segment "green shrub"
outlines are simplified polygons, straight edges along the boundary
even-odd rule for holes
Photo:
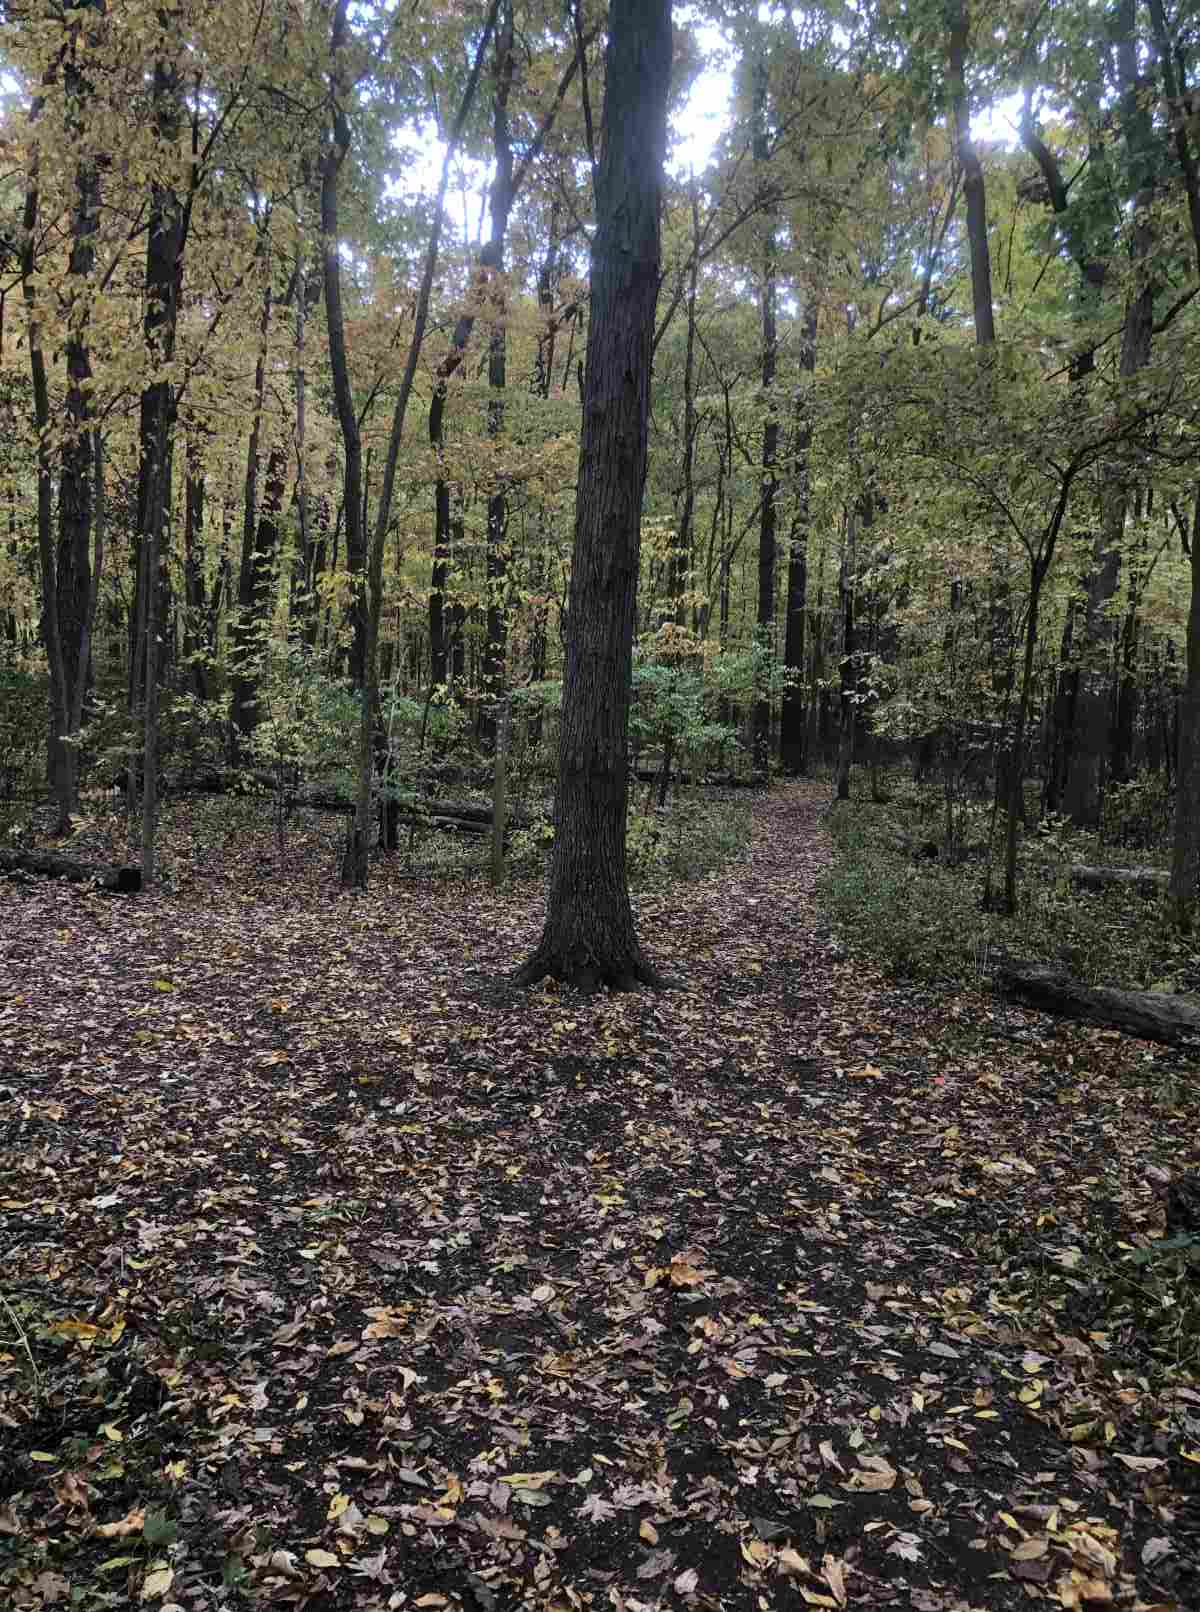
[[[976,978],[992,945],[996,919],[980,910],[977,879],[936,863],[915,863],[875,843],[875,821],[865,822],[870,809],[843,802],[830,811],[828,823],[838,853],[819,884],[819,898],[844,947],[853,954],[868,957],[897,974],[969,983]]]
[[[29,664],[6,646],[0,646],[0,801],[11,801],[15,797],[28,796],[44,783],[48,702],[48,684],[45,676],[33,670]]]

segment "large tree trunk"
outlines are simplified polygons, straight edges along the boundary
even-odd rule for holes
[[[610,0],[603,149],[597,177],[597,207],[563,702],[554,852],[546,922],[538,948],[516,977],[531,984],[548,975],[586,988],[604,984],[620,989],[656,979],[636,939],[626,871],[627,744],[653,332],[660,268],[659,216],[672,45],[670,0]]]

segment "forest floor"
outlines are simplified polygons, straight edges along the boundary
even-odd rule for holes
[[[623,996],[514,991],[503,980],[538,938],[543,887],[419,882],[378,865],[366,895],[338,891],[329,854],[296,832],[281,870],[270,833],[219,835],[218,802],[179,803],[163,821],[171,887],[129,898],[38,880],[0,885],[0,1596],[5,1606],[232,1608],[253,1601],[310,1608],[616,1609],[889,1606],[927,1612],[1048,1606],[1180,1607],[1200,1601],[1200,1386],[1186,1358],[1171,1369],[1126,1320],[1099,1308],[1103,1271],[1162,1234],[1161,1176],[1200,1163],[1194,1111],[1164,1099],[1162,1049],[976,996],[890,982],[843,958],[822,929],[813,887],[828,858],[824,787],[784,784],[756,802],[750,853],[715,876],[640,897],[639,930],[671,989]]]

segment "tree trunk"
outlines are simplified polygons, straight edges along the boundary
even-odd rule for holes
[[[196,698],[202,701],[208,699],[208,671],[205,658],[212,647],[206,632],[206,610],[207,602],[204,571],[205,476],[198,444],[193,435],[187,442],[184,523],[184,573],[185,597],[184,653]]]
[[[495,40],[496,78],[493,99],[493,153],[495,169],[490,195],[493,290],[493,323],[489,341],[488,378],[490,393],[487,418],[487,435],[495,447],[503,435],[505,406],[507,330],[507,295],[504,283],[506,239],[514,192],[513,165],[508,106],[514,71],[514,30],[512,0],[504,0],[502,23]],[[497,479],[488,499],[486,538],[486,632],[482,671],[482,692],[485,701],[499,701],[504,689],[507,648],[508,495],[498,462]],[[495,745],[497,733],[496,719],[485,703],[481,712],[480,737],[485,747]]]
[[[984,173],[971,134],[969,101],[965,78],[969,25],[967,0],[949,0],[948,82],[955,154],[962,173],[971,267],[973,312],[977,346],[988,346],[995,342],[995,335]]]
[[[1200,488],[1196,490],[1189,545],[1191,590],[1187,629],[1185,682],[1179,703],[1178,763],[1168,909],[1171,920],[1182,933],[1190,934],[1195,926],[1197,887],[1200,882]]]
[[[1131,487],[1118,475],[1107,478],[1101,494],[1102,515],[1094,550],[1079,658],[1078,686],[1062,810],[1079,827],[1094,828],[1100,824],[1106,776],[1113,746],[1113,623],[1106,607],[1117,592]],[[1145,99],[1137,41],[1135,0],[1120,0],[1115,17],[1120,124],[1129,181],[1132,225],[1129,250],[1133,266],[1133,286],[1126,305],[1119,366],[1121,378],[1130,379],[1148,364],[1151,354],[1155,288],[1153,274],[1147,266],[1155,238],[1151,220],[1155,199],[1155,137]]]
[[[100,199],[98,170],[90,160],[80,160],[75,170],[76,198],[71,221],[72,239],[67,275],[73,287],[66,316],[69,333],[65,345],[67,381],[66,430],[62,453],[59,493],[59,529],[56,576],[64,685],[69,736],[76,739],[80,730],[90,647],[90,625],[99,578],[92,575],[90,548],[92,539],[94,472],[90,387],[92,372],[86,339],[87,283],[93,271]],[[65,748],[72,802],[76,793],[77,751],[73,743]],[[86,92],[82,76],[78,71],[66,73],[68,94],[74,78],[80,97]]]
[[[264,282],[255,373],[254,408],[247,445],[243,504],[242,545],[238,576],[237,613],[233,623],[231,713],[233,747],[244,746],[257,723],[259,645],[255,642],[251,627],[255,577],[255,546],[258,516],[258,484],[269,336],[273,306],[273,292],[268,246],[264,233],[258,247],[264,258]]]
[[[797,393],[792,472],[795,490],[795,501],[788,543],[787,593],[785,615],[784,666],[790,678],[783,692],[780,726],[780,761],[783,772],[796,775],[806,771],[806,712],[803,680],[805,669],[808,571],[807,556],[810,521],[809,455],[812,437],[811,403],[803,387]],[[817,324],[817,309],[815,299],[806,307],[800,351],[800,365],[810,385],[815,371]]]
[[[155,883],[158,803],[158,707],[160,666],[160,630],[164,617],[163,557],[166,520],[170,502],[173,434],[175,421],[174,388],[163,372],[174,356],[182,273],[183,219],[178,196],[171,184],[155,179],[151,188],[143,333],[148,363],[155,378],[141,392],[137,524],[138,556],[141,568],[144,631],[134,671],[134,688],[141,681],[143,714],[142,795],[142,878],[147,888]],[[154,63],[153,100],[156,127],[166,149],[177,143],[180,123],[180,72],[175,62],[163,56]],[[165,33],[170,21],[164,12],[162,25]]]
[[[350,92],[343,83],[342,51],[346,46],[348,0],[336,0],[330,35],[329,106],[330,130],[321,165],[320,209],[323,282],[332,387],[344,454],[344,512],[346,535],[346,566],[353,591],[353,638],[349,669],[352,686],[360,689],[363,682],[367,620],[362,475],[362,443],[350,376],[346,344],[339,244],[339,178],[350,144],[350,130],[343,99]],[[365,883],[366,849],[363,845],[353,860],[354,871]]]
[[[690,190],[690,212],[692,228],[692,250],[689,268],[684,379],[684,405],[681,483],[677,499],[676,529],[669,558],[668,590],[671,600],[671,617],[681,628],[687,620],[685,596],[691,571],[695,501],[695,457],[697,425],[695,367],[696,311],[700,257],[700,221],[698,188],[693,174]]]
[[[776,542],[776,465],[779,427],[773,392],[777,368],[775,206],[771,199],[771,182],[766,175],[770,154],[767,126],[769,74],[765,57],[755,65],[755,113],[754,158],[763,205],[764,222],[760,300],[762,345],[761,360],[762,399],[765,415],[763,431],[756,634],[761,661],[752,718],[755,771],[766,776],[769,766],[771,730],[771,678],[774,647]]]
[[[47,658],[49,687],[48,774],[58,810],[60,828],[68,825],[74,802],[74,770],[66,737],[69,730],[69,710],[59,618],[53,515],[53,483],[49,449],[50,397],[35,274],[37,267],[35,251],[40,215],[40,198],[38,152],[35,144],[30,152],[22,221],[21,280],[27,315],[27,338],[37,437],[37,528],[42,600],[42,638]],[[35,100],[31,121],[35,122],[41,106]]]
[[[597,208],[564,685],[554,854],[545,927],[538,948],[516,977],[528,985],[548,975],[585,988],[624,988],[656,978],[637,941],[628,890],[625,848],[628,795],[627,746],[642,500],[645,480],[652,339],[660,270],[659,218],[672,47],[670,0],[610,0],[603,148],[597,178]]]

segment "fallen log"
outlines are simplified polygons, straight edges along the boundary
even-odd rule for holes
[[[397,817],[405,821],[442,827],[457,826],[467,832],[475,831],[490,832],[493,811],[489,805],[464,802],[433,800],[395,802]],[[305,791],[286,796],[285,803],[289,810],[295,808],[349,814],[355,811],[355,801],[341,794],[318,791]],[[524,810],[510,809],[507,815],[509,828],[532,826],[541,819]]]
[[[994,981],[1003,992],[1046,1011],[1080,1021],[1105,1025],[1145,1039],[1171,1044],[1200,1040],[1200,1008],[1175,996],[1160,993],[1085,986],[1051,965],[1031,962],[1010,961],[998,965]]]
[[[88,864],[49,851],[27,850],[0,850],[0,871],[32,873],[39,876],[63,878],[73,882],[91,882],[102,888],[119,893],[137,893],[142,887],[141,869],[135,865],[121,866]]]
[[[1069,881],[1078,888],[1093,890],[1101,890],[1114,886],[1124,886],[1133,888],[1140,894],[1146,896],[1156,896],[1165,892],[1169,881],[1169,874],[1164,870],[1151,867],[1122,868],[1110,867],[1097,867],[1079,864],[1069,866]]]

